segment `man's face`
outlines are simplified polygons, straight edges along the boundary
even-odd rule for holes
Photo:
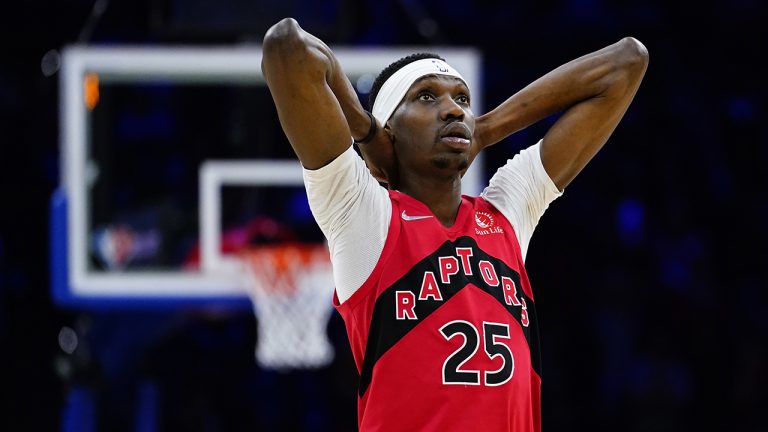
[[[388,122],[392,134],[400,173],[409,172],[430,175],[452,175],[467,168],[469,159],[471,142],[475,125],[474,116],[470,106],[470,93],[465,83],[459,78],[442,75],[428,75],[415,82],[408,91]]]

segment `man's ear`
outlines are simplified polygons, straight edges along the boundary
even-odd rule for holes
[[[363,158],[372,175],[379,183],[391,186],[397,183],[397,169],[396,156],[394,150],[394,137],[388,125],[379,129],[373,140],[358,147]]]
[[[390,142],[394,144],[394,139],[395,141],[394,135],[389,124],[389,122],[387,122],[383,127],[384,132],[385,132],[388,137],[390,141]]]

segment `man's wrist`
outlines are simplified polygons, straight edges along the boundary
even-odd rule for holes
[[[364,144],[370,142],[376,134],[377,128],[377,124],[375,119],[369,111],[365,110],[365,113],[369,119],[369,125],[367,130],[366,135],[358,139],[353,136],[354,142],[358,144]]]

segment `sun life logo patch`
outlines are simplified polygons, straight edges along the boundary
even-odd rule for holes
[[[494,225],[494,221],[493,217],[489,214],[485,212],[479,211],[475,211],[475,221],[477,225],[481,228],[489,228]]]
[[[478,235],[496,234],[500,234],[504,233],[504,229],[500,226],[496,226],[494,217],[490,214],[486,212],[480,211],[475,211],[475,222],[477,226],[475,229],[475,233]]]

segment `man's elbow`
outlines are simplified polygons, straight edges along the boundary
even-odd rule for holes
[[[602,95],[613,95],[617,97],[623,97],[629,93],[633,93],[644,76],[648,63],[648,51],[642,43],[633,37],[625,37],[615,44],[613,46],[612,54],[609,58],[607,67],[611,71],[603,76],[605,85]]]
[[[264,59],[268,59],[277,56],[282,56],[293,51],[298,45],[302,44],[301,28],[296,20],[292,18],[284,18],[269,28],[265,34],[262,46]]]
[[[625,37],[620,42],[620,50],[622,63],[624,67],[633,72],[644,72],[647,67],[649,59],[649,54],[647,48],[637,39],[633,37]]]
[[[262,58],[261,67],[264,75],[269,83],[271,77],[294,77],[301,74],[315,77],[319,76],[324,78],[328,68],[329,57],[325,52],[322,45],[315,42],[311,36],[303,30],[294,18],[284,18],[269,29],[265,35],[262,47]]]

